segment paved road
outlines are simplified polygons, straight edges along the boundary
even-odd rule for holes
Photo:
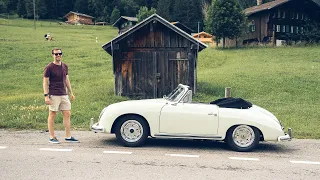
[[[242,153],[230,151],[224,143],[220,142],[205,141],[149,139],[144,147],[132,148],[123,147],[118,144],[114,135],[98,134],[88,131],[77,131],[72,134],[79,139],[82,143],[71,143],[52,144],[48,143],[48,133],[39,131],[12,131],[0,130],[0,179],[106,179],[113,180],[131,179],[146,180],[169,179],[180,180],[194,179],[198,180],[207,179],[260,179],[301,179],[316,180],[320,179],[320,140],[301,140],[295,139],[291,142],[279,143],[261,143],[254,152]],[[63,132],[59,131],[57,135],[62,140]]]

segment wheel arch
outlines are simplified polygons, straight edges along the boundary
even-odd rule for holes
[[[139,114],[131,113],[127,113],[129,114],[123,114],[116,118],[117,119],[113,122],[111,130],[111,133],[115,133],[115,129],[116,125],[120,120],[121,119],[124,117],[129,116],[136,116],[142,118],[146,123],[148,127],[149,133],[148,131],[148,136],[150,136],[150,130],[151,132],[150,127],[150,126],[147,120],[146,119],[146,118]]]
[[[258,128],[252,125],[242,124],[238,124],[234,125],[228,128],[228,129],[225,134],[224,140],[226,140],[228,134],[230,130],[234,127],[242,125],[246,125],[252,127],[250,128],[254,128],[258,130],[260,134],[260,141],[264,141],[264,136],[261,130]]]

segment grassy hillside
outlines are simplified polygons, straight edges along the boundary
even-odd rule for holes
[[[60,25],[55,22],[37,22],[37,30],[33,30],[33,21],[17,19],[13,20],[0,19],[0,57],[1,61],[0,96],[0,128],[35,129],[46,129],[47,113],[47,108],[44,104],[42,85],[42,78],[43,68],[52,61],[50,50],[54,47],[62,47],[64,55],[62,60],[69,65],[69,74],[76,100],[72,105],[72,123],[74,129],[88,129],[89,121],[91,117],[97,118],[102,108],[107,105],[116,102],[128,99],[114,95],[114,81],[112,71],[111,57],[100,47],[117,35],[117,29],[107,26],[78,26]],[[220,50],[208,48],[200,53],[198,64],[198,81],[199,89],[194,98],[195,101],[208,102],[224,96],[224,87],[232,87],[232,97],[241,97],[267,109],[274,113],[283,123],[285,128],[292,127],[296,138],[320,138],[320,124],[319,120],[320,98],[320,46],[309,47],[257,48]],[[45,41],[43,35],[49,31],[53,37],[54,41],[50,42]],[[62,119],[60,115],[57,120],[57,128],[62,129]],[[95,42],[98,36],[98,43]]]

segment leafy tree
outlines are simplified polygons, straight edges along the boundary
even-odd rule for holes
[[[203,18],[202,11],[201,7],[202,3],[201,1],[187,0],[175,0],[174,5],[173,11],[174,15],[173,14],[174,21],[178,21],[184,24],[194,30],[197,29],[198,25],[198,21],[199,22],[202,24],[203,24]]]
[[[206,21],[207,29],[210,29],[213,35],[218,39],[222,38],[223,40],[223,47],[225,47],[225,38],[233,39],[240,36],[243,31],[245,17],[239,4],[236,0],[215,0],[212,4],[210,8],[211,8],[209,12],[208,18]]]
[[[156,9],[152,8],[149,10],[148,9],[146,6],[142,6],[144,7],[141,7],[137,15],[135,16],[137,17],[139,22],[147,18],[153,14],[156,13]]]
[[[320,21],[316,21],[314,20],[308,19],[303,27],[303,29],[300,29],[301,35],[301,39],[307,41],[307,43],[319,43],[320,41]]]
[[[116,7],[115,7],[112,12],[111,15],[110,19],[110,23],[112,23],[112,24],[120,18],[120,12],[118,8]]]
[[[172,18],[173,12],[173,2],[175,1],[169,0],[159,0],[157,6],[157,14],[164,18],[165,19],[169,21],[171,21],[174,19]]]

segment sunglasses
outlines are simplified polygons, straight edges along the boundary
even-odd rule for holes
[[[58,55],[62,56],[62,53],[52,53],[56,56],[58,56]]]

